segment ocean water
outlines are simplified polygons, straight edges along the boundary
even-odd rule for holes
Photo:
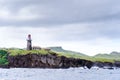
[[[31,68],[16,68],[4,69],[0,68],[0,80],[120,80],[120,69],[115,69],[111,70],[107,69],[94,68],[90,69],[77,68],[61,69],[47,69]]]

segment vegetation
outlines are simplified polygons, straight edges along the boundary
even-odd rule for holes
[[[66,53],[68,54],[64,53],[58,53],[59,56],[65,56],[69,58],[73,58],[82,59],[89,60],[94,62],[98,61],[99,62],[112,62],[112,64],[115,60],[116,59],[111,59],[107,58],[103,57],[105,58],[101,57],[96,57],[86,56],[82,56],[78,54],[74,54]],[[117,61],[118,61],[118,60],[117,59]]]
[[[47,54],[52,53],[52,51],[48,51],[44,49],[38,50],[29,50],[17,49],[14,50],[13,48],[12,50],[9,50],[7,51],[11,54],[8,55],[13,56],[20,55],[33,54]]]
[[[120,61],[120,54],[99,54],[94,57],[99,58],[104,58],[113,60],[117,60]]]
[[[96,61],[99,62],[110,62],[114,63],[115,60],[113,59],[101,58],[103,57],[99,58],[97,57],[93,57],[92,56],[91,61],[96,62]]]
[[[80,56],[88,56],[79,52],[72,51],[68,50],[65,50],[61,47],[50,47],[48,48],[55,52],[61,52],[59,53],[64,54],[72,56],[77,56],[75,57]]]
[[[7,51],[5,50],[0,50],[0,65],[4,65],[8,64],[7,55]]]

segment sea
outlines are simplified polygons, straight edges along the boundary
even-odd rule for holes
[[[120,69],[104,69],[95,67],[90,69],[85,68],[87,69],[85,69],[81,67],[80,68],[76,68],[60,69],[49,69],[33,68],[12,68],[8,69],[0,68],[0,80],[120,80]]]

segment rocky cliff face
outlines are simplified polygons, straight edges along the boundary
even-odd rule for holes
[[[53,54],[45,54],[47,55],[39,54],[30,54],[22,55],[12,56],[8,55],[8,63],[10,64],[6,65],[0,65],[0,67],[5,68],[12,68],[10,67],[15,68],[62,68],[77,67],[86,67],[90,69],[91,67],[96,66],[102,68],[113,69],[113,67],[120,68],[120,61],[115,61],[114,63],[108,62],[94,62],[82,59],[68,58],[64,56],[59,56],[55,53],[51,53]]]
[[[24,68],[62,68],[77,67],[83,67],[87,66],[85,67],[90,68],[93,66],[93,62],[81,59],[68,58],[63,56],[57,56],[57,54],[50,54],[42,55],[38,54],[40,55],[36,54],[28,54],[26,55],[11,56],[8,56],[9,65],[7,66],[11,67]]]

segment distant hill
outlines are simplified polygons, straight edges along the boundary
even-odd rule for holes
[[[88,55],[83,54],[82,53],[69,50],[65,50],[61,47],[49,47],[50,49],[56,52],[62,52],[68,54],[68,53],[71,54],[80,54],[82,56],[86,56]]]
[[[85,59],[89,57],[89,56],[86,55],[82,53],[69,50],[65,50],[61,47],[50,47],[48,48],[52,50],[52,51],[61,53],[61,54],[69,57],[73,57],[73,56],[77,58],[84,58],[82,59],[86,58]]]
[[[82,58],[83,59],[95,61],[107,61],[111,60],[112,61],[117,60],[118,61],[119,60],[120,62],[120,52],[116,52],[114,51],[109,54],[98,54],[94,56],[89,56],[82,53],[69,50],[65,50],[61,47],[49,47],[52,51],[61,53],[63,55],[70,57]]]
[[[48,47],[52,50],[58,52],[66,52],[66,50],[65,50],[61,47]]]
[[[93,57],[100,58],[104,58],[109,59],[120,60],[120,52],[112,51],[114,52],[112,52],[109,54],[98,54]]]

